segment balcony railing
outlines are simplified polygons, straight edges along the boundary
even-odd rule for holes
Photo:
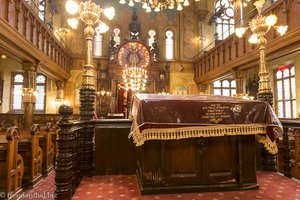
[[[16,31],[24,37],[20,39],[24,39],[28,41],[41,52],[42,52],[50,59],[54,62],[68,74],[70,69],[71,63],[71,54],[70,50],[66,47],[62,41],[57,40],[52,32],[43,21],[39,18],[37,9],[35,9],[31,6],[24,0],[0,0],[0,21],[2,25],[3,30],[3,34],[6,33],[6,37],[10,40],[15,42],[18,38],[9,38],[10,34],[13,37],[15,37],[9,33]],[[32,52],[28,52],[33,54],[35,53],[34,48]],[[18,41],[18,44],[22,42],[23,41]],[[39,56],[33,55],[35,57]]]
[[[220,42],[215,46],[209,50],[205,49],[195,56],[195,80],[197,84],[204,84],[209,82],[224,74],[229,72],[233,69],[240,67],[244,68],[248,68],[258,64],[259,54],[258,47],[252,44],[247,41],[251,33],[247,31],[243,38],[239,39],[234,35],[229,36],[228,38]],[[293,48],[293,44],[295,45],[300,38],[299,36],[300,30],[300,20],[296,20],[300,18],[300,4],[296,1],[289,1],[279,0],[267,8],[263,12],[264,16],[271,13],[276,14],[278,18],[277,25],[288,25],[288,31],[286,35],[280,37],[273,28],[267,34],[267,39],[268,43],[267,48],[267,60],[275,56],[274,54],[279,51],[283,54],[290,51],[292,49],[287,49],[287,46],[291,46],[288,48]]]

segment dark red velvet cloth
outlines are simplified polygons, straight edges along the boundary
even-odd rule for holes
[[[263,124],[282,127],[281,126],[280,122],[270,105],[266,102],[253,100],[246,100],[238,98],[213,95],[170,95],[148,94],[136,94],[133,99],[133,104],[131,113],[141,131],[148,128],[166,128],[190,126],[203,126],[221,124]]]

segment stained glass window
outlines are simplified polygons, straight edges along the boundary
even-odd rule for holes
[[[216,39],[219,40],[223,40],[233,33],[234,33],[234,22],[235,24],[234,17],[234,10],[233,1],[227,0],[218,0],[215,5],[215,13],[217,17],[215,22],[216,26]]]
[[[174,34],[171,30],[167,30],[169,31],[166,31],[166,59],[169,60],[173,60],[174,58]]]
[[[276,85],[275,105],[277,114],[279,118],[297,118],[297,107],[296,102],[295,73],[295,69],[294,65],[283,65],[285,66],[281,66],[275,71]]]
[[[234,80],[228,80],[218,81],[220,80],[213,82],[213,87],[214,93],[212,94],[216,95],[231,96],[232,96],[236,94],[236,81]]]
[[[120,29],[118,28],[116,28],[113,30],[114,36],[115,45],[119,46],[121,41],[120,34]]]
[[[12,104],[12,109],[15,110],[21,110],[22,108],[22,91],[24,79],[24,76],[21,74],[15,74],[13,80],[13,87]]]
[[[35,109],[39,111],[44,111],[45,109],[45,89],[46,77],[43,75],[38,75],[36,79],[36,91],[35,95],[36,97]]]
[[[148,41],[148,45],[151,49],[153,43],[155,39],[156,34],[155,30],[150,30],[148,33],[149,36]]]

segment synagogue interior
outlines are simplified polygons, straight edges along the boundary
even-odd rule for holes
[[[0,0],[0,199],[17,199],[38,187],[43,181],[51,179],[51,199],[65,199],[88,198],[78,189],[88,180],[103,180],[108,176],[126,175],[136,180],[137,194],[143,197],[148,195],[177,194],[251,190],[260,191],[262,187],[262,175],[270,173],[282,176],[295,185],[300,178],[300,155],[299,138],[300,120],[300,2],[295,0],[93,0]],[[124,199],[139,199],[128,194]],[[182,199],[199,199],[195,197],[186,197]],[[295,190],[288,195],[298,195]]]

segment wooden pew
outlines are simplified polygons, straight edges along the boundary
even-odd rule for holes
[[[54,150],[53,163],[55,163],[56,156],[58,152],[57,138],[57,134],[59,127],[57,126],[57,122],[56,124],[51,124],[53,125],[52,127],[52,131],[50,132],[51,134],[51,140],[54,146]]]
[[[35,124],[34,123],[30,129],[30,130],[26,129],[20,130],[19,155],[20,154],[21,154],[23,158],[24,162],[24,170],[23,183],[22,183],[24,187],[34,187],[41,179],[42,175],[41,170],[42,172],[42,150],[40,146],[39,148],[39,139],[40,129],[39,125]]]
[[[2,128],[0,135],[0,192],[1,194],[0,199],[15,199],[16,196],[22,192],[22,179],[24,171],[24,165],[22,156],[18,152],[19,129],[14,126],[8,129],[6,134]]]
[[[291,145],[291,171],[292,177],[299,179],[300,177],[300,147],[299,143],[300,139],[299,130],[297,129],[293,129],[294,141],[294,145],[292,142]]]
[[[55,151],[55,149],[54,145],[52,141],[52,135],[54,131],[52,124],[53,123],[47,123],[45,127],[43,127],[39,136],[39,145],[42,149],[43,155],[42,174],[47,176],[54,168],[53,165],[53,159]]]

